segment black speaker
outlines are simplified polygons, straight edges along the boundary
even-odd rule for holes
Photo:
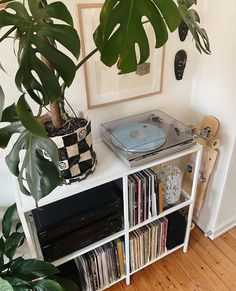
[[[170,250],[177,246],[182,244],[184,242],[186,230],[187,222],[184,216],[181,215],[180,212],[176,211],[166,216],[168,220],[167,242],[166,245],[168,250]]]

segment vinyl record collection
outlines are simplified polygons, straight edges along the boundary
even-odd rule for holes
[[[82,290],[91,291],[99,290],[104,288],[113,282],[121,278],[125,273],[125,259],[124,240],[119,238],[115,240],[93,250],[75,259],[76,264],[80,275],[80,279],[81,285]]]
[[[137,172],[128,176],[128,188],[129,206],[130,204],[129,213],[129,221],[131,227],[142,222],[152,217],[153,216],[157,215],[163,211],[163,183],[158,178],[158,174],[151,169],[145,169],[145,170]]]
[[[130,235],[130,268],[131,272],[132,272],[142,267],[162,254],[166,251],[167,230],[168,226],[168,219],[165,217],[162,218],[144,226],[134,231]]]

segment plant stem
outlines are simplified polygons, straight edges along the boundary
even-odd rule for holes
[[[60,128],[63,124],[63,120],[61,116],[60,108],[58,102],[58,100],[56,100],[50,103],[50,109],[52,121],[53,126],[56,128]],[[52,66],[48,61],[42,54],[41,57],[42,61],[50,70],[54,70]]]
[[[68,99],[64,98],[65,101],[72,112],[77,119],[77,115],[70,104],[67,100]]]
[[[82,60],[77,64],[76,69],[77,70],[91,57],[98,51],[98,48],[95,48],[94,50],[90,52],[87,56],[85,56],[83,60]],[[64,82],[61,86],[61,96],[62,100],[64,99],[64,95],[66,88],[65,84]],[[72,109],[72,111],[76,117],[76,115],[75,112]],[[68,105],[69,105],[68,101],[66,101]]]
[[[82,61],[77,64],[76,69],[77,70],[92,56],[98,51],[98,48],[96,48],[92,51],[86,56],[85,57]]]
[[[13,26],[10,30],[5,33],[0,39],[0,43],[1,42],[6,38],[15,30],[16,30],[16,26]]]

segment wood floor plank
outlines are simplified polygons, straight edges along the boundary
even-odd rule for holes
[[[228,234],[229,235],[223,235],[213,241],[213,244],[218,247],[218,248],[227,258],[231,260],[234,264],[236,267],[236,240],[232,235]]]
[[[236,278],[236,269],[234,264],[216,247],[210,239],[200,235],[200,230],[196,229],[191,236],[190,245],[196,252],[205,262],[218,276],[225,285],[231,290],[236,290],[236,284],[233,278]]]
[[[165,265],[164,258],[162,262],[158,262],[152,265],[153,270],[154,268],[154,273],[157,274],[158,274],[158,270],[160,273],[157,277],[158,281],[163,283],[162,284],[165,286],[165,290],[171,290],[182,291],[183,289],[178,280],[174,275],[174,274],[167,269]]]
[[[196,253],[193,249],[189,249],[188,253],[187,254],[179,252],[177,252],[173,255],[176,259],[181,265],[182,267],[188,274],[195,287],[196,290],[213,291],[215,290],[216,282],[218,287],[218,291],[227,291],[228,289],[224,284],[215,274],[210,268]]]
[[[188,275],[184,269],[182,269],[180,265],[173,255],[172,253],[171,255],[166,257],[159,262],[158,263],[164,267],[167,273],[167,275],[170,274],[175,277],[175,278],[178,283],[180,290],[185,291],[190,291],[195,290],[194,284],[193,283],[190,279]],[[182,250],[177,251],[180,252],[182,252]]]
[[[229,233],[230,233],[230,235],[234,237],[236,240],[236,227],[235,227],[231,229]]]
[[[110,291],[164,291],[168,290],[187,291],[236,291],[236,285],[235,281],[236,275],[236,228],[225,234],[213,241],[205,237],[203,233],[196,227],[195,227],[191,234],[188,252],[185,255],[181,249],[131,276],[131,285],[127,286],[124,280],[108,289]]]

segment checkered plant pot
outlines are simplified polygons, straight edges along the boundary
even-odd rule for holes
[[[83,127],[78,128],[77,130],[71,133],[61,136],[50,137],[54,141],[58,148],[59,156],[59,169],[64,180],[64,184],[69,184],[75,181],[79,181],[84,179],[94,171],[96,166],[96,156],[93,150],[92,138],[91,131],[91,122],[87,120],[87,124]]]

